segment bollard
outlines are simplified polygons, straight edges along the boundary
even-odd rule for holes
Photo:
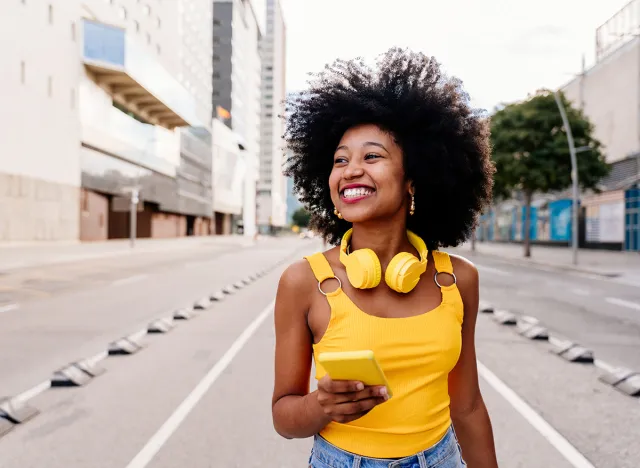
[[[484,301],[480,301],[479,308],[479,312],[481,313],[490,314],[494,313],[494,307],[490,304],[489,303]]]
[[[201,299],[194,304],[194,310],[205,310],[209,308],[211,304],[210,297],[206,297]]]
[[[224,287],[222,291],[226,294],[229,295],[234,294],[235,290],[236,289],[232,286],[234,285],[229,285],[225,287]]]
[[[529,339],[535,340],[548,341],[549,337],[548,331],[545,327],[541,326],[539,321],[536,318],[528,316],[521,316],[517,321],[517,329],[519,334]]]
[[[493,316],[494,320],[498,323],[502,325],[510,326],[514,326],[518,323],[515,314],[505,310],[495,310]]]
[[[594,355],[593,351],[588,349],[573,342],[567,341],[554,344],[553,352],[567,361],[581,363],[594,363]]]
[[[174,320],[188,320],[194,317],[195,314],[193,309],[191,308],[183,308],[175,311],[173,315]]]
[[[55,372],[51,380],[51,387],[64,387],[83,386],[90,382],[92,377],[74,364],[72,364]]]
[[[125,337],[120,339],[109,344],[108,351],[108,355],[130,355],[136,353],[145,347],[144,346],[141,341],[141,339],[135,339],[132,337]]]
[[[161,318],[151,322],[147,330],[148,333],[153,334],[168,333],[174,326],[172,318]]]
[[[14,424],[21,424],[31,419],[40,413],[38,412],[40,411],[30,406],[25,402],[23,402],[14,398],[2,398],[0,401],[0,419],[4,419]]]
[[[239,281],[235,283],[234,282],[233,287],[238,290],[239,290],[245,287],[245,284],[241,281]]]
[[[617,390],[629,396],[640,396],[640,373],[624,368],[619,368],[612,372],[608,372],[605,374],[600,376],[599,380],[612,386]]]
[[[215,301],[218,302],[224,300],[225,296],[225,293],[221,290],[211,294],[210,299],[211,301]]]

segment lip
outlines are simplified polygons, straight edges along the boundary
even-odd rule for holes
[[[341,188],[340,193],[340,197],[341,201],[347,204],[353,204],[370,197],[374,195],[376,191],[373,187],[363,184],[348,184]],[[370,189],[374,192],[371,194],[358,197],[354,197],[348,198],[344,197],[344,191],[347,189],[352,189],[354,188],[366,188]]]

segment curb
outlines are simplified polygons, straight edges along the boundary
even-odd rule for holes
[[[508,257],[497,254],[489,253],[478,251],[470,251],[471,255],[469,256],[482,256],[497,259],[509,263],[525,266],[537,266],[549,268],[559,271],[567,271],[591,275],[609,279],[621,276],[621,273],[617,272],[604,272],[600,270],[595,270],[583,268],[575,267],[571,265],[566,265],[551,263],[535,260],[526,260],[522,258]]]

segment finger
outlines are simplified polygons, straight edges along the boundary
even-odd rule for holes
[[[386,398],[374,397],[353,402],[349,402],[335,405],[334,412],[335,414],[344,415],[355,415],[361,413],[365,413],[369,411],[378,405],[385,402]]]
[[[351,392],[335,394],[333,401],[337,404],[341,403],[358,401],[360,400],[377,397],[386,398],[388,394],[386,387],[370,386],[372,387],[367,387],[363,390],[358,392]]]
[[[344,393],[355,392],[364,390],[365,386],[362,382],[352,381],[346,381],[332,380],[327,374],[318,382],[318,387],[325,391],[329,393]]]

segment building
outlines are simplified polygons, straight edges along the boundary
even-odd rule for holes
[[[603,193],[583,197],[582,204],[586,221],[585,243],[610,248],[621,248],[633,251],[640,251],[640,207],[638,203],[638,189],[640,181],[640,70],[640,0],[633,0],[596,30],[596,63],[562,88],[574,105],[582,109],[595,126],[595,136],[603,143],[608,162],[612,163],[612,172],[602,183]]]
[[[261,233],[267,233],[283,227],[287,224],[287,181],[283,174],[284,141],[282,137],[284,133],[284,122],[281,117],[284,113],[284,100],[286,96],[286,30],[283,13],[279,0],[267,0],[266,33],[263,37],[260,45],[262,61],[262,100],[260,174],[257,194],[258,226]]]
[[[294,192],[293,178],[287,178],[287,208],[286,223],[291,225],[293,215],[299,208],[303,206],[298,197]]]
[[[212,107],[219,120],[232,130],[235,136],[228,135],[224,138],[237,140],[240,158],[226,165],[235,167],[239,175],[237,180],[243,185],[241,191],[232,193],[243,195],[241,213],[232,210],[228,207],[237,205],[238,200],[223,198],[232,196],[230,191],[214,191],[214,212],[217,226],[228,226],[230,230],[241,229],[247,237],[256,234],[256,194],[259,166],[260,137],[261,89],[261,62],[259,52],[259,44],[263,31],[260,26],[260,12],[250,0],[214,0],[213,35],[213,44]],[[214,133],[214,138],[222,132],[218,128]],[[225,221],[231,216],[232,222]],[[214,157],[214,173],[216,164]]]
[[[15,2],[0,7],[0,39],[17,46],[3,50],[5,66],[0,74],[0,84],[8,101],[0,117],[0,186],[9,188],[0,193],[0,241],[50,240],[99,240],[130,236],[129,212],[132,193],[138,190],[137,237],[168,237],[211,233],[211,108],[206,97],[211,88],[206,76],[212,66],[189,67],[189,56],[210,57],[210,45],[187,46],[210,32],[211,4],[200,0],[173,2],[144,2],[137,0],[69,0],[58,2],[40,0]],[[197,26],[193,24],[197,17],[184,13],[209,4]]]

